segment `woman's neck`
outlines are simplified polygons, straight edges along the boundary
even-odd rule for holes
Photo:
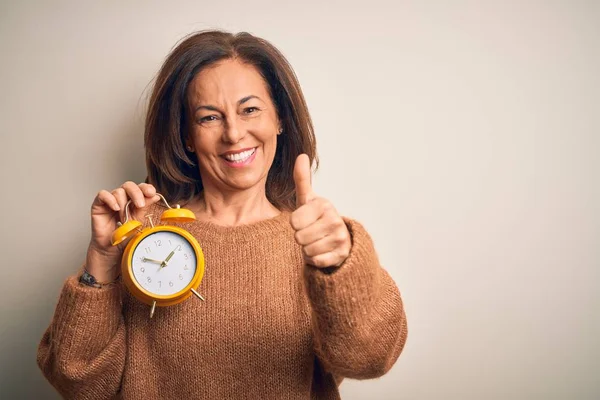
[[[247,190],[224,193],[218,190],[212,190],[205,188],[187,207],[194,211],[199,220],[212,222],[219,225],[228,226],[233,226],[249,224],[277,216],[280,212],[275,206],[268,201],[264,187],[262,190],[253,188]]]

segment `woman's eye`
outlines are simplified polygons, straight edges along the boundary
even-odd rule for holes
[[[213,115],[209,115],[211,116],[207,116],[200,118],[200,122],[210,122],[215,121],[217,120],[217,116]]]
[[[256,107],[247,107],[249,108],[245,108],[244,111],[245,114],[251,114],[256,112],[260,110]]]

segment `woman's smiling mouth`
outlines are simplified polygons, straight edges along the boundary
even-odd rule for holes
[[[256,147],[252,148],[236,152],[228,152],[220,156],[225,160],[226,165],[233,167],[240,167],[245,166],[249,164],[254,160],[256,153]]]

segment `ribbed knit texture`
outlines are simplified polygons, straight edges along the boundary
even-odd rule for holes
[[[380,266],[370,236],[358,222],[345,218],[353,240],[351,255],[340,268],[325,270],[305,265],[289,222],[290,212],[283,212],[279,216],[248,225],[225,227],[202,221],[182,225],[197,238],[205,254],[206,272],[198,291],[206,297],[206,303],[194,297],[176,306],[157,308],[154,318],[149,319],[149,307],[130,296],[120,284],[98,289],[80,285],[75,277],[68,278],[62,290],[53,319],[39,346],[38,364],[49,381],[65,398],[82,399],[339,399],[338,385],[344,377],[363,379],[379,377],[390,369],[398,357],[406,340],[407,326],[399,291],[388,273]],[[154,206],[150,211],[159,216],[161,210]]]

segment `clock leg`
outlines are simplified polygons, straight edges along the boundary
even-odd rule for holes
[[[154,314],[156,306],[156,301],[153,301],[153,302],[150,313],[150,318],[152,318]]]
[[[203,301],[205,301],[205,300],[197,291],[192,288],[193,289],[190,289],[193,294],[197,296],[197,297]]]

